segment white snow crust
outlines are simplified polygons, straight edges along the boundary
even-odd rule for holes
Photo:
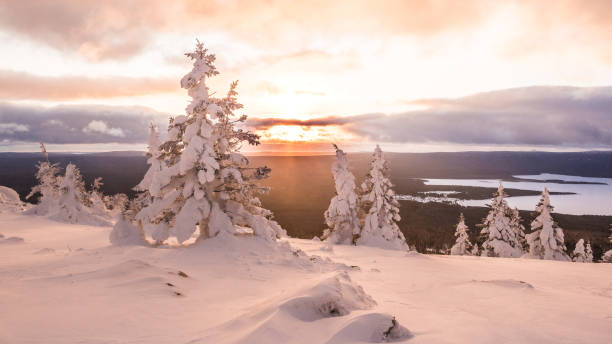
[[[22,238],[0,246],[0,343],[364,343],[387,342],[428,343],[612,343],[612,264],[589,264],[533,259],[425,255],[365,246],[337,245],[330,252],[325,242],[285,238],[274,244],[263,237],[222,234],[182,248],[109,245],[110,227],[58,223],[45,217],[4,214],[0,218],[0,227],[4,238]]]

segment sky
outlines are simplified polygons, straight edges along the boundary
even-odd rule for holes
[[[192,67],[184,53],[190,51],[198,38],[217,56],[219,75],[208,82],[213,93],[224,94],[233,80],[239,80],[239,99],[249,120],[246,124],[263,138],[259,151],[294,152],[329,152],[333,141],[352,151],[368,150],[377,144],[390,151],[535,150],[554,151],[612,149],[612,20],[612,0],[498,1],[463,0],[367,1],[356,0],[320,1],[239,0],[234,1],[150,0],[142,1],[0,0],[0,151],[36,151],[40,140],[56,151],[144,150],[150,121],[165,129],[169,117],[183,114],[189,98],[178,82]]]

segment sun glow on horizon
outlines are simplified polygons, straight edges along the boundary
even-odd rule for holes
[[[316,126],[279,125],[278,125],[262,130],[257,130],[256,133],[261,136],[262,142],[267,143],[295,143],[302,142],[307,143],[330,142],[344,142],[353,141],[357,138],[355,136],[343,130],[338,126],[328,126],[324,127]]]

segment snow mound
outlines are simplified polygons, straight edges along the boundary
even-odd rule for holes
[[[408,251],[408,247],[403,236],[401,237],[391,239],[387,239],[381,236],[377,233],[374,235],[366,234],[358,240],[358,244],[374,247],[391,250],[401,250]],[[383,229],[378,228],[379,231],[383,231]]]
[[[24,243],[24,239],[20,237],[9,237],[5,239],[0,239],[0,244],[19,244]]]
[[[122,216],[117,220],[110,234],[109,239],[112,245],[119,246],[141,245],[144,246],[148,245],[144,235],[144,232],[136,226]]]
[[[534,289],[533,285],[524,281],[517,280],[511,279],[501,279],[499,280],[474,280],[471,282],[475,283],[479,283],[493,285],[508,288],[530,289]]]
[[[37,255],[44,254],[48,254],[55,253],[55,249],[51,248],[43,248],[39,250],[33,253]]]
[[[612,250],[607,250],[602,257],[602,261],[605,263],[612,263]]]
[[[201,259],[205,259],[210,263],[221,263],[232,262],[247,265],[273,265],[300,269],[306,271],[328,272],[350,270],[350,266],[332,261],[328,256],[324,258],[316,255],[308,255],[304,251],[292,247],[288,241],[271,241],[259,236],[237,236],[227,233],[221,233],[215,237],[198,241],[191,245],[180,250],[175,250],[177,255],[181,256],[181,260],[187,262]]]
[[[10,188],[4,186],[0,186],[0,213],[5,212],[11,212],[13,213],[20,212],[26,209],[25,205],[20,199],[18,193],[14,190]]]
[[[427,256],[416,251],[410,250],[412,251],[407,251],[405,255],[407,257],[421,258],[426,259],[430,259]]]
[[[294,298],[280,305],[279,309],[284,312],[300,320],[309,322],[328,317],[344,316],[355,310],[368,309],[376,305],[376,302],[364,291],[362,287],[354,283],[346,272],[342,272],[333,277],[323,281],[306,292],[304,296]]]
[[[353,282],[347,272],[340,272],[330,277],[320,280],[301,290],[292,294],[289,298],[281,296],[266,300],[263,304],[254,307],[252,311],[245,314],[237,314],[235,318],[207,332],[206,336],[193,340],[192,343],[216,343],[220,342],[235,343],[322,343],[335,334],[350,319],[346,319],[353,311],[369,309],[375,306],[376,302],[358,285]],[[314,334],[316,339],[306,340]],[[320,334],[321,326],[327,329]]]
[[[397,342],[402,342],[413,337],[411,332],[400,324],[395,318],[387,314],[375,313],[361,315],[353,320],[329,340],[327,344],[352,343],[374,343]]]

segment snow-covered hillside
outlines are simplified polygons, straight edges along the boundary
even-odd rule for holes
[[[206,240],[186,248],[151,248],[135,246],[111,247],[108,239],[111,228],[59,223],[42,217],[3,213],[0,220],[0,343],[363,343],[387,340],[413,343],[612,343],[612,264],[585,264],[527,259],[424,255],[362,246],[335,246],[330,252],[322,242],[292,239],[280,245],[273,245],[263,239],[225,236]]]

